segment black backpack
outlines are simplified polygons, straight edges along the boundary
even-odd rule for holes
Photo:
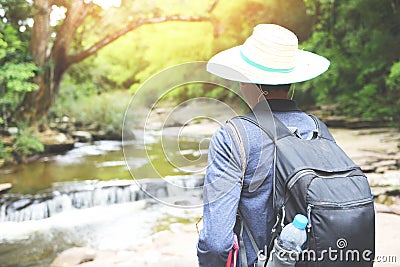
[[[335,142],[326,125],[314,116],[310,115],[315,121],[317,128],[313,138],[309,140],[302,139],[271,114],[268,115],[256,112],[235,118],[246,120],[260,127],[275,142],[274,175],[273,207],[277,220],[272,232],[272,240],[268,250],[268,256],[272,247],[274,239],[278,236],[283,226],[291,222],[296,214],[300,213],[307,216],[309,220],[307,227],[307,242],[296,266],[372,266],[375,253],[375,215],[373,198],[369,184],[366,177],[361,170],[345,153]],[[268,130],[268,126],[272,125],[275,124],[275,131]]]

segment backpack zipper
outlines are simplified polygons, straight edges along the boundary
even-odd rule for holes
[[[365,206],[370,204],[373,203],[373,197],[369,197],[371,198],[367,198],[359,200],[348,202],[344,205],[339,203],[329,202],[320,201],[318,202],[313,202],[313,204],[309,203],[307,206],[307,216],[308,220],[307,227],[307,232],[310,233],[312,226],[312,222],[311,217],[312,209],[316,208],[316,209],[320,208],[331,209],[346,209],[351,208],[357,206]]]
[[[313,202],[313,204],[309,203],[307,206],[307,216],[308,220],[307,227],[307,232],[309,233],[311,229],[312,225],[311,215],[313,207],[314,208],[319,209],[317,208],[336,209],[344,209],[351,208],[357,206],[365,206],[370,204],[373,203],[373,197],[369,197],[371,198],[367,198],[359,200],[348,202],[344,204],[337,203],[331,202],[327,202],[321,201],[317,202]]]
[[[287,184],[287,188],[290,190],[298,180],[300,180],[304,175],[309,174],[316,176],[314,177],[325,178],[333,178],[340,177],[339,175],[335,173],[334,175],[323,175],[317,174],[314,170],[310,169],[305,169],[296,173],[292,178],[288,180]],[[354,169],[351,169],[351,170],[344,172],[343,173],[342,177],[346,177],[354,171]]]
[[[345,209],[350,208],[356,206],[362,206],[367,205],[374,202],[372,197],[362,199],[344,203],[338,203],[326,201],[320,201],[312,202],[311,207],[319,208],[336,209]]]
[[[308,169],[304,169],[306,170],[302,170],[296,173],[296,175],[291,178],[287,183],[287,188],[290,190],[298,180],[307,174],[311,174],[317,176],[316,172],[312,170]]]
[[[309,234],[312,226],[311,221],[311,213],[313,205],[312,204],[308,204],[307,207],[307,216],[308,220],[307,227],[307,231]]]

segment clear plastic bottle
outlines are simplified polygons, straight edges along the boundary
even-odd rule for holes
[[[280,267],[295,266],[296,262],[296,255],[300,254],[302,250],[301,247],[305,243],[307,238],[307,234],[305,228],[307,226],[308,220],[304,215],[297,214],[294,218],[292,223],[289,224],[284,227],[279,237],[275,240],[274,247],[268,260],[267,267]]]
[[[307,234],[305,228],[307,226],[308,220],[304,215],[297,214],[293,220],[293,222],[285,226],[282,231],[278,239],[278,244],[286,250],[291,251],[296,251],[301,252],[302,245],[306,242],[307,238]]]

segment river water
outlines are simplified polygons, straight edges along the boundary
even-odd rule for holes
[[[47,155],[34,162],[2,170],[0,177],[0,182],[11,182],[13,185],[11,192],[16,193],[21,193],[32,194],[37,193],[52,186],[53,183],[67,181],[77,181],[93,179],[103,180],[114,179],[129,179],[130,177],[126,171],[126,167],[121,148],[121,142],[115,141],[99,141],[92,144],[88,143],[77,143],[74,149],[62,155]]]
[[[28,164],[1,170],[0,183],[10,182],[14,185],[10,191],[0,197],[0,266],[9,267],[32,267],[47,266],[58,253],[70,247],[81,246],[89,246],[99,249],[128,250],[141,245],[156,232],[159,224],[164,220],[186,220],[188,213],[193,213],[192,218],[200,215],[201,210],[197,208],[186,209],[170,207],[161,204],[142,192],[141,186],[146,186],[147,192],[152,192],[161,199],[174,198],[175,203],[184,203],[178,199],[186,192],[176,192],[176,188],[172,190],[170,184],[151,174],[156,165],[157,172],[169,181],[174,181],[182,186],[197,189],[196,195],[191,192],[189,197],[193,198],[193,204],[200,205],[201,185],[201,174],[196,176],[173,163],[179,162],[183,155],[185,159],[195,159],[198,166],[205,165],[208,143],[203,143],[199,148],[199,140],[203,140],[205,136],[184,136],[179,139],[179,151],[168,151],[168,161],[165,157],[166,152],[161,143],[159,132],[155,132],[147,137],[145,147],[142,140],[133,140],[124,146],[118,141],[102,141],[91,143],[77,143],[74,149],[62,155],[47,155],[34,162]],[[125,160],[123,149],[133,151],[128,159],[130,169],[134,171],[135,177],[141,177],[140,181],[133,180]],[[174,137],[163,136],[164,142],[170,143]]]
[[[181,180],[194,184],[193,188],[200,189],[198,179],[192,179],[195,174],[201,177],[206,163],[209,135],[198,135],[190,134],[179,138],[178,149],[169,149],[161,144],[159,133],[154,132],[143,146],[143,140],[132,140],[124,149],[135,152],[129,156],[128,166],[125,161],[122,143],[117,141],[102,141],[91,143],[77,143],[74,149],[62,155],[47,155],[32,163],[16,167],[1,170],[0,183],[9,182],[13,184],[12,190],[3,195],[0,202],[4,204],[6,200],[15,203],[10,209],[10,213],[30,207],[29,214],[7,220],[4,216],[6,212],[0,208],[0,265],[6,267],[31,267],[48,266],[58,253],[70,247],[89,246],[97,249],[114,250],[130,250],[142,244],[155,233],[160,222],[173,219],[177,221],[201,216],[201,208],[180,208],[162,205],[143,194],[128,169],[133,170],[135,178],[141,178],[139,184],[144,183],[162,198],[174,197],[168,188],[161,184],[155,175],[148,175],[154,172],[154,166],[157,166],[157,174],[162,177],[176,177]],[[354,131],[334,128],[333,133],[340,145],[361,165],[366,165],[384,161],[399,160],[398,137],[398,131],[383,129]],[[179,163],[183,158],[196,163],[190,168],[182,168]],[[396,162],[379,174],[371,174],[380,177],[395,170]],[[200,201],[201,190],[195,195],[189,190],[190,196]],[[175,137],[168,141],[168,134],[166,143],[176,142]],[[38,213],[39,219],[28,217]],[[393,176],[399,181],[398,170]],[[44,204],[47,210],[43,213]],[[182,203],[174,199],[175,203]]]
[[[127,170],[127,165],[125,161],[121,141],[98,141],[93,143],[77,143],[74,149],[62,155],[49,155],[42,157],[37,161],[27,164],[0,170],[0,183],[10,182],[14,185],[10,193],[16,193],[35,194],[47,189],[57,182],[95,180],[104,181],[118,179],[131,179],[131,175]],[[163,176],[168,175],[179,175],[185,173],[175,166],[166,161],[162,147],[159,142],[147,143],[150,146],[145,149],[141,141],[135,142],[133,141],[125,148],[135,152],[134,158],[129,161],[130,167],[135,169],[135,172],[138,176],[151,178],[148,173],[151,168],[147,160],[147,153],[151,153],[151,163],[157,166]],[[198,141],[188,137],[180,140],[181,151],[176,151],[170,155],[172,161],[181,156],[182,151],[188,157],[197,157],[198,152]]]

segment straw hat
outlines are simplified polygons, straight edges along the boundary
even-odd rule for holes
[[[278,25],[272,24],[260,24],[255,27],[252,35],[247,39],[243,45],[234,47],[217,54],[210,59],[207,65],[207,71],[228,80],[251,83],[277,85],[282,84],[289,84],[309,80],[323,73],[328,69],[330,62],[325,58],[310,52],[298,49],[298,38],[294,33],[287,29]]]

